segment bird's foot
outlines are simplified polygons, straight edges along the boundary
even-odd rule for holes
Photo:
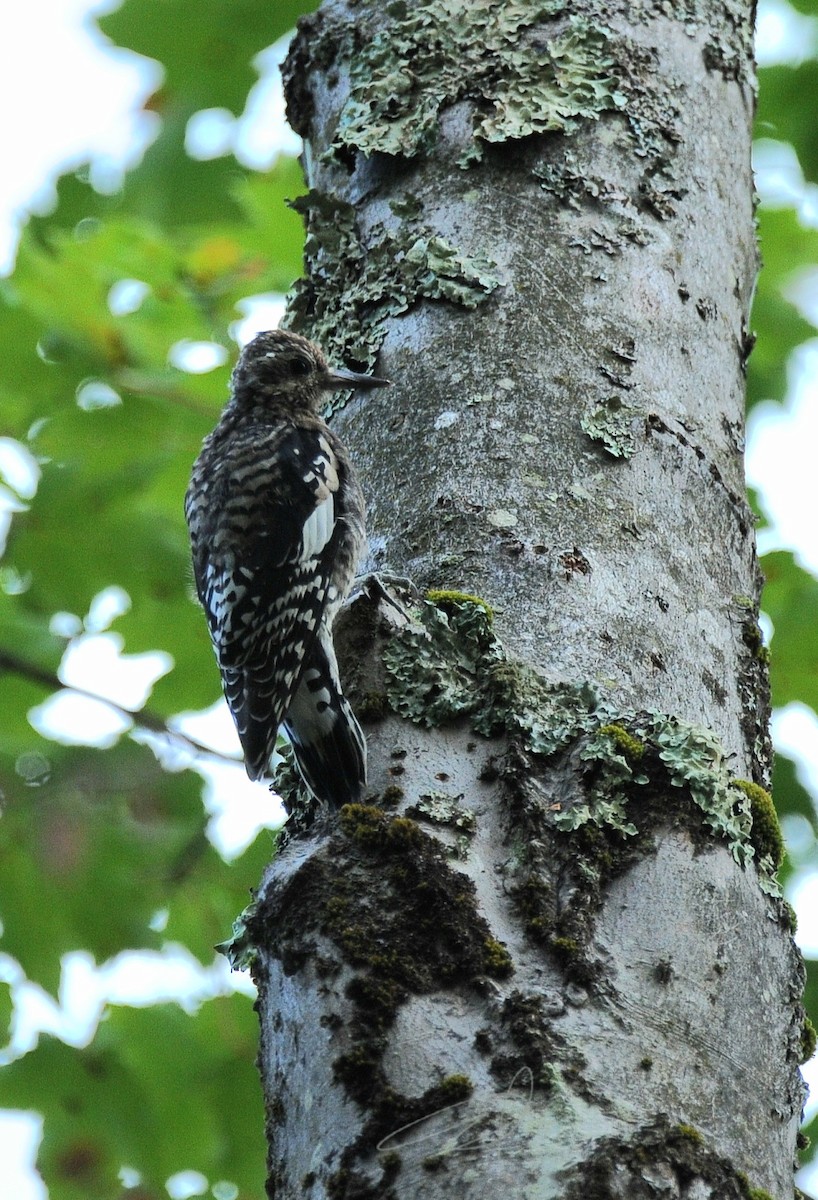
[[[402,602],[401,597],[411,600],[420,598],[421,593],[414,583],[408,578],[385,572],[367,572],[356,579],[350,596],[351,600],[365,596],[373,600],[382,601],[397,611],[404,620],[410,620],[411,616]]]

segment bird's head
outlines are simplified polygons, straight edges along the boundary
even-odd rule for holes
[[[262,407],[270,399],[296,410],[316,412],[320,406],[322,393],[346,389],[388,386],[390,381],[377,377],[329,367],[320,347],[300,335],[282,330],[270,330],[257,335],[242,350],[231,379],[233,402],[242,407]]]

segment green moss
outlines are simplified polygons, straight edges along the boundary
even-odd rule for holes
[[[473,131],[475,145],[463,163],[480,156],[480,143],[508,141],[551,130],[571,132],[580,122],[622,105],[606,30],[576,16],[549,37],[545,19],[562,14],[565,0],[456,0],[420,0],[416,3],[392,5],[389,28],[379,31],[351,55],[351,90],[339,119],[335,141],[337,149],[407,156],[430,150],[435,143],[442,109],[466,98],[475,104]],[[537,53],[533,55],[526,36],[535,25],[540,25]]]
[[[763,633],[756,619],[753,615],[742,624],[742,637],[745,645],[750,651],[754,659],[767,666],[770,661],[770,649],[764,642]]]
[[[484,956],[483,960],[485,972],[495,978],[505,978],[513,972],[513,961],[505,945],[493,937],[489,937],[484,942]]]
[[[459,1074],[453,1074],[443,1079],[437,1089],[441,1099],[445,1101],[450,1105],[462,1102],[470,1097],[474,1090],[474,1085],[467,1075]]]
[[[408,844],[417,841],[422,835],[415,821],[404,817],[389,817],[380,808],[359,804],[346,804],[340,811],[340,821],[341,827],[346,836],[371,849],[375,848],[399,852]]]
[[[549,946],[556,954],[558,958],[564,961],[574,960],[581,950],[578,942],[575,938],[564,936],[555,936],[549,940]]]
[[[367,723],[372,723],[382,720],[389,711],[389,705],[388,698],[385,692],[371,692],[358,697],[355,704],[355,712],[360,721]]]
[[[768,859],[776,871],[780,868],[785,856],[785,844],[771,794],[753,781],[737,779],[733,781],[733,786],[739,789],[749,798],[752,823],[750,835],[753,845],[760,860]]]
[[[736,1179],[742,1190],[742,1194],[745,1200],[774,1200],[770,1193],[763,1189],[759,1188],[753,1187],[746,1173],[742,1172],[736,1172]]]
[[[552,887],[542,872],[535,872],[528,876],[514,888],[513,893],[515,904],[524,921],[527,935],[537,942],[543,942],[551,930]]]
[[[547,1091],[562,1088],[569,1077],[581,1091],[581,1080],[585,1062],[578,1050],[559,1033],[554,1021],[546,1012],[547,1002],[542,994],[514,991],[503,1002],[499,1026],[495,1025],[491,1039],[486,1039],[478,1048],[483,1053],[492,1053],[491,1066],[492,1073],[505,1089],[509,1081],[519,1075],[538,1090]]]
[[[815,1026],[809,1016],[805,1016],[801,1037],[801,1063],[803,1064],[809,1061],[815,1053],[818,1036]]]
[[[355,1046],[348,1052],[337,1057],[332,1064],[334,1078],[344,1086],[349,1095],[366,1108],[381,1087],[381,1056],[378,1046],[374,1046],[370,1043],[362,1043]]]
[[[736,1170],[729,1158],[718,1154],[696,1128],[687,1124],[672,1125],[664,1115],[632,1131],[627,1137],[600,1138],[594,1145],[590,1153],[582,1163],[564,1173],[560,1200],[608,1200],[613,1196],[643,1195],[646,1162],[656,1169],[656,1177],[680,1180],[683,1185],[692,1180],[701,1181],[705,1194],[724,1200],[769,1200],[764,1192],[752,1188],[746,1176]]]
[[[381,804],[385,807],[395,807],[405,795],[404,789],[400,786],[396,784],[391,784],[386,787],[381,796]]]
[[[781,902],[782,910],[788,930],[793,935],[797,932],[798,926],[798,919],[796,911],[791,903],[782,898]]]
[[[488,625],[492,625],[494,614],[492,607],[484,600],[474,595],[453,590],[429,589],[425,594],[425,598],[431,603],[447,612],[455,614],[463,604],[477,605],[483,609]]]
[[[599,734],[610,737],[628,761],[635,763],[643,758],[645,751],[645,743],[631,734],[620,724],[612,723],[600,727]]]
[[[484,989],[487,977],[506,978],[514,968],[506,948],[497,940],[479,910],[473,882],[450,866],[444,849],[409,817],[390,815],[370,804],[344,805],[325,849],[309,857],[288,888],[267,894],[251,917],[250,937],[256,945],[263,941],[291,973],[302,969],[306,961],[317,965],[316,945],[321,937],[321,978],[332,977],[335,988],[343,986],[348,1003],[343,1019],[343,1051],[332,1060],[333,1079],[364,1112],[361,1133],[343,1154],[338,1170],[327,1186],[328,1196],[357,1196],[381,1200],[389,1195],[386,1164],[380,1159],[384,1177],[372,1185],[367,1168],[359,1172],[359,1162],[368,1162],[375,1146],[398,1129],[469,1098],[473,1083],[461,1075],[450,1075],[419,1096],[403,1095],[389,1083],[383,1064],[387,1035],[401,1006],[413,995],[435,994],[446,988]]]

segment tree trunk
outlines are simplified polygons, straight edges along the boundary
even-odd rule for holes
[[[336,416],[367,493],[373,567],[410,577],[424,595],[368,588],[345,614],[341,666],[369,740],[371,801],[300,826],[267,874],[249,927],[258,985],[270,1149],[269,1195],[284,1198],[586,1197],[791,1198],[804,1034],[801,964],[774,880],[780,840],[769,798],[766,663],[756,621],[759,580],[742,470],[745,324],[756,268],[749,148],[753,101],[750,7],[741,3],[669,5],[520,0],[328,1],[300,26],[286,69],[290,120],[307,141],[307,275],[294,294],[291,321],[351,367],[378,366],[396,386],[352,402]]]

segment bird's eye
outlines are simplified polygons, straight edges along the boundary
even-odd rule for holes
[[[313,368],[311,362],[305,358],[299,356],[293,359],[291,365],[291,371],[293,375],[300,376],[305,376],[311,372]]]

